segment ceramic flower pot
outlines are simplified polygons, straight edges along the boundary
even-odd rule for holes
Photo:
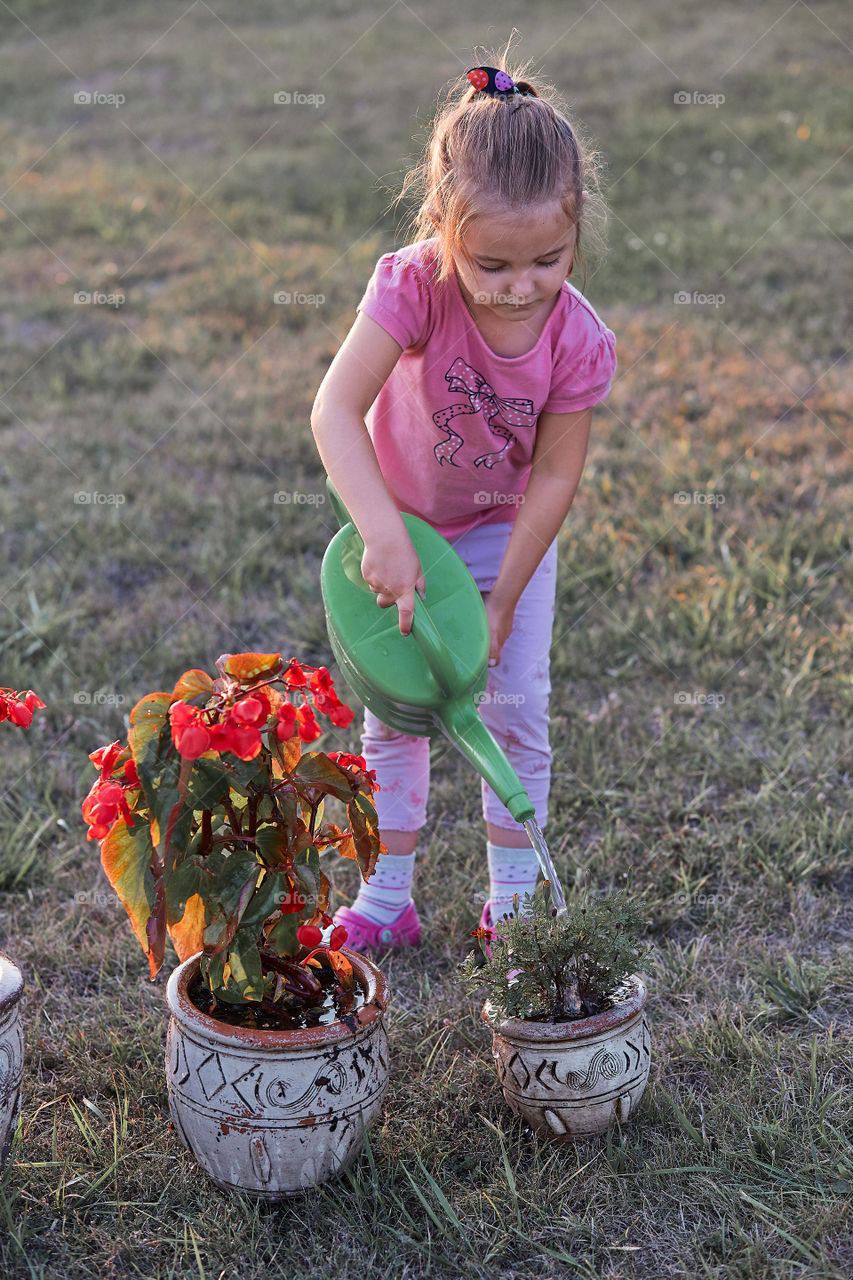
[[[0,952],[0,1172],[6,1162],[19,1115],[24,1053],[20,1002],[23,991],[23,981],[20,971],[8,957]]]
[[[592,1017],[553,1024],[512,1018],[501,1020],[488,1001],[481,1014],[493,1033],[492,1049],[503,1094],[511,1109],[543,1137],[568,1141],[603,1132],[616,1120],[623,1124],[636,1109],[647,1083],[650,1066],[650,1037],[645,1013],[646,987],[636,974],[628,982],[629,995],[623,1002]]]
[[[389,993],[381,971],[365,957],[344,950],[365,993],[365,1001],[349,1021],[296,1030],[257,1030],[227,1025],[200,1012],[190,1000],[186,989],[198,972],[199,956],[184,962],[171,975],[166,993],[171,1017],[165,1053],[170,1110],[178,1134],[202,1167],[218,1185],[268,1200],[278,1200],[324,1182],[353,1162],[362,1147],[364,1132],[379,1113],[388,1078],[388,1041],[383,1018]]]

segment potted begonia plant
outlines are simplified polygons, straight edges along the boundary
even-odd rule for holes
[[[460,970],[467,986],[488,993],[481,1016],[492,1031],[492,1050],[502,1091],[509,1106],[540,1136],[567,1141],[605,1131],[615,1120],[623,1124],[634,1111],[645,1089],[650,1069],[650,1039],[645,1010],[647,991],[638,968],[650,949],[641,939],[644,923],[640,903],[622,890],[603,896],[590,895],[569,903],[566,914],[558,914],[551,904],[547,880],[521,902],[515,894],[512,911],[496,921],[492,927],[472,931],[480,946],[468,955]]]
[[[21,1089],[23,1073],[24,1046],[20,1004],[23,991],[23,980],[20,970],[8,956],[0,951],[0,1172],[7,1161],[20,1110]],[[0,688],[0,722],[6,721],[13,725],[25,728],[31,724],[35,710],[44,708],[45,704],[32,690],[17,692],[10,688]]]
[[[161,969],[168,936],[181,962],[168,981],[169,1028],[166,1057],[171,1115],[180,1137],[214,1181],[269,1200],[324,1181],[355,1159],[387,1086],[386,983],[372,962],[345,949],[346,930],[332,923],[329,907],[330,883],[321,866],[321,854],[333,851],[356,861],[365,880],[383,851],[372,797],[377,782],[358,755],[303,749],[321,734],[315,712],[345,728],[353,714],[337,697],[329,672],[270,654],[225,654],[217,662],[217,678],[201,670],[186,671],[172,691],[144,696],[130,714],[127,745],[115,742],[90,755],[99,775],[82,805],[90,839],[99,841],[103,869],[124,905],[149,961],[151,978]],[[346,827],[323,819],[324,804],[331,796],[346,808]]]

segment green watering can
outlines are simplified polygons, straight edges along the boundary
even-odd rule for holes
[[[326,481],[331,504],[342,526],[329,544],[321,567],[321,586],[330,643],[341,673],[362,702],[385,724],[407,735],[449,738],[488,783],[516,821],[524,825],[546,878],[551,882],[552,900],[559,910],[566,910],[563,894],[528,795],[504,753],[484,723],[476,707],[487,683],[490,635],[482,597],[469,570],[450,544],[426,522],[405,512],[401,514],[422,565],[429,608],[416,593],[411,635],[400,634],[397,608],[380,609],[360,570],[365,545],[331,481]]]

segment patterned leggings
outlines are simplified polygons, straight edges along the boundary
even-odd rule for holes
[[[515,612],[513,630],[504,646],[499,664],[489,670],[486,694],[479,707],[482,718],[506,754],[535,807],[538,824],[545,827],[552,761],[548,735],[549,659],[555,600],[557,549],[555,540],[546,552],[521,597]],[[381,830],[417,831],[424,825],[429,784],[429,739],[404,735],[383,724],[373,713],[366,709],[362,741],[367,767],[376,770],[381,789],[375,799]],[[482,593],[494,586],[512,526],[503,522],[479,526],[451,542],[466,564]],[[486,782],[481,780],[483,815],[488,822],[505,829],[522,830]]]

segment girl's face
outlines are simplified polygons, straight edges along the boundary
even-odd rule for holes
[[[454,253],[454,264],[462,293],[474,319],[488,319],[511,323],[530,322],[542,308],[552,303],[571,269],[576,238],[576,224],[567,218],[558,199],[524,209],[484,214],[474,217],[465,232],[464,251]]]

